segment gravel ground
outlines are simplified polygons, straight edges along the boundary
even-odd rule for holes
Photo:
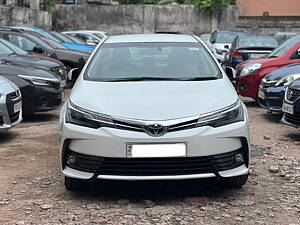
[[[0,225],[13,224],[52,224],[145,224],[227,224],[300,224],[300,132],[296,129],[278,123],[281,117],[277,114],[269,114],[263,109],[257,107],[253,101],[245,100],[247,105],[251,121],[251,131],[253,150],[253,156],[251,166],[251,174],[248,182],[244,187],[232,190],[221,187],[209,180],[170,182],[99,182],[78,193],[71,193],[65,190],[63,183],[63,177],[59,170],[58,137],[58,111],[36,115],[33,119],[25,121],[17,127],[10,130],[8,134],[0,134]]]

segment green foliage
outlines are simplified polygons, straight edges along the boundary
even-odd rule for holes
[[[186,4],[191,4],[196,6],[203,10],[203,11],[208,12],[214,12],[220,14],[221,14],[224,9],[229,5],[231,4],[235,4],[235,0],[186,0],[185,3]]]
[[[42,0],[44,1],[40,1],[40,8],[45,11],[50,11],[56,4],[57,3],[53,0]]]

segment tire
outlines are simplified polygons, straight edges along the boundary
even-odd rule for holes
[[[82,189],[85,183],[83,180],[67,177],[65,177],[65,183],[64,181],[65,187],[66,189],[70,191],[78,191]]]
[[[248,178],[248,174],[245,175],[237,176],[236,177],[222,178],[223,183],[228,187],[233,188],[238,188],[242,186],[247,183]]]

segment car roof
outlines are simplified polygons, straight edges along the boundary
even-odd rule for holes
[[[256,35],[249,34],[245,35],[241,35],[240,37],[240,35],[236,37],[241,38],[256,37],[266,37],[270,38],[275,39],[272,35],[260,34]]]
[[[121,35],[111,36],[104,42],[109,43],[119,43],[138,42],[198,42],[198,40],[194,37],[190,35],[170,34],[133,34],[129,35]]]

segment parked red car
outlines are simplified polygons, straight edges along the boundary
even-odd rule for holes
[[[266,57],[253,60],[249,60],[237,65],[237,88],[238,94],[246,97],[250,97],[256,99],[258,96],[258,92],[261,81],[261,79],[274,70],[292,63],[300,63],[300,35],[295,35],[297,36],[292,37],[276,48]]]

